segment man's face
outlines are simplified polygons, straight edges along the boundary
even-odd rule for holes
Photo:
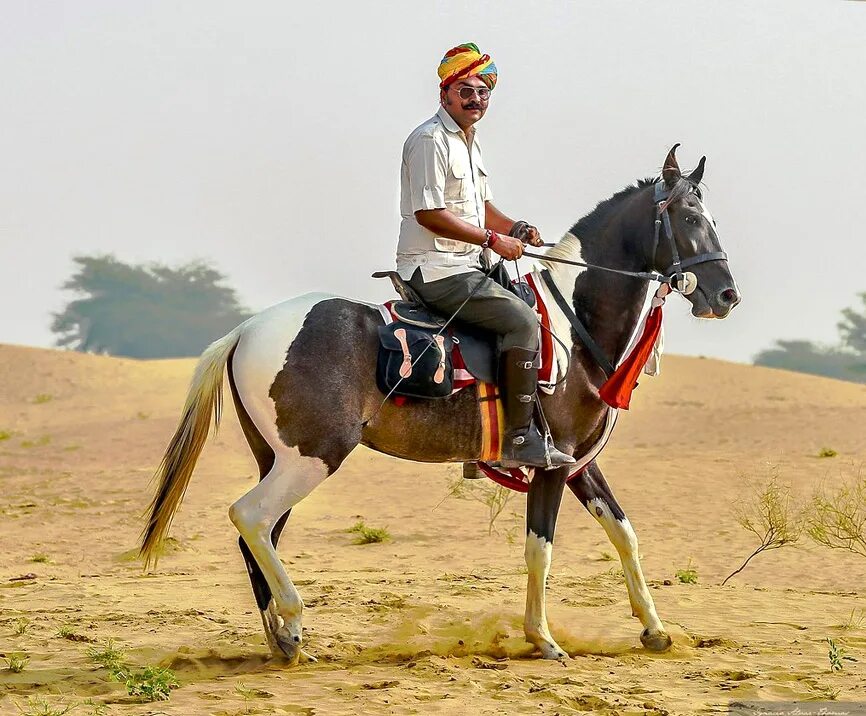
[[[452,83],[442,92],[442,102],[446,109],[458,125],[465,129],[483,118],[488,106],[488,102],[479,98],[478,90],[488,91],[487,85],[477,75],[469,78],[459,80]],[[469,95],[465,99],[462,94]]]

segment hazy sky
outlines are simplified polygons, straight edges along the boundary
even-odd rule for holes
[[[725,322],[698,322],[681,299],[668,301],[666,328],[669,351],[745,360],[778,337],[834,341],[838,312],[866,288],[866,3],[823,0],[525,2],[521,0],[430,2],[175,2],[3,0],[0,10],[0,299],[0,342],[51,345],[50,316],[68,298],[58,289],[72,271],[72,255],[111,252],[121,260],[175,263],[200,258],[212,260],[253,310],[313,289],[380,301],[390,296],[390,284],[368,278],[372,271],[392,266],[397,233],[400,150],[407,133],[436,110],[438,59],[451,45],[472,40],[494,57],[501,75],[488,115],[478,127],[497,204],[509,214],[535,222],[552,241],[600,200],[637,178],[657,172],[670,145],[681,141],[680,166],[691,167],[706,153],[707,198],[745,300]]]

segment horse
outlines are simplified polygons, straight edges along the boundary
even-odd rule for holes
[[[139,552],[147,567],[155,563],[208,435],[212,418],[216,428],[221,417],[223,380],[225,373],[241,428],[260,470],[260,482],[229,507],[271,652],[293,664],[316,660],[303,649],[303,601],[275,551],[291,509],[336,471],[358,443],[388,455],[424,462],[470,462],[479,460],[482,437],[476,392],[469,388],[439,400],[411,400],[400,406],[380,393],[374,376],[379,341],[377,331],[384,321],[376,305],[323,294],[307,294],[275,305],[249,319],[205,349],[195,369],[180,421],[154,477],[157,487],[149,509]],[[646,272],[677,272],[689,264],[698,287],[687,295],[694,317],[725,318],[741,299],[700,188],[706,156],[690,174],[681,173],[675,155],[677,145],[668,153],[659,178],[640,180],[601,202],[546,253],[541,263],[597,345],[614,362],[621,358],[639,321],[650,284]],[[525,557],[528,579],[524,625],[525,638],[547,659],[567,658],[548,628],[544,601],[557,516],[566,484],[605,531],[619,554],[632,610],[641,623],[640,641],[649,651],[664,652],[673,643],[658,616],[639,563],[637,535],[615,497],[595,459],[574,477],[567,469],[535,469],[527,492]],[[609,409],[598,394],[606,375],[571,325],[562,307],[549,306],[552,329],[570,359],[564,380],[554,393],[540,398],[552,438],[562,450],[580,457],[600,439]],[[663,217],[669,241],[658,241]],[[667,200],[656,201],[660,189]]]

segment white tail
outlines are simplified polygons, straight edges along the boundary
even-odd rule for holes
[[[238,326],[232,332],[208,346],[199,359],[187,396],[181,420],[168,446],[154,477],[159,483],[156,493],[148,508],[149,515],[143,532],[139,556],[144,559],[146,568],[157,563],[163,542],[167,536],[174,516],[181,503],[199,456],[207,439],[212,415],[216,431],[221,417],[224,370],[229,356],[239,340],[242,326]]]

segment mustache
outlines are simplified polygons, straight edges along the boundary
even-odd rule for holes
[[[463,105],[463,109],[466,110],[473,110],[471,109],[482,110],[481,106],[477,103],[473,102]]]

